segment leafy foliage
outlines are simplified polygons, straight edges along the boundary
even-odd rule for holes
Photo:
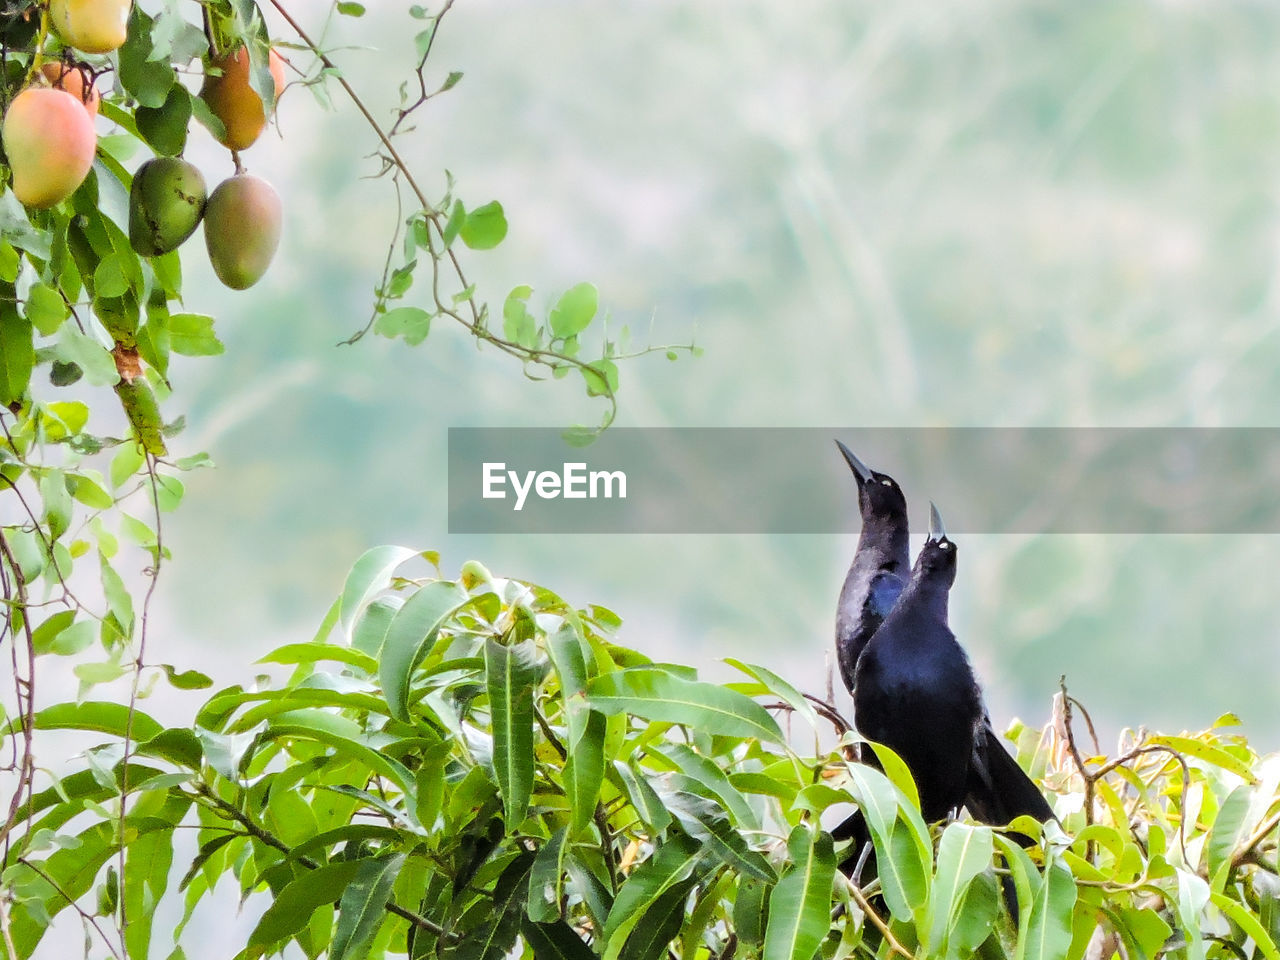
[[[262,661],[294,668],[282,683],[218,690],[199,708],[191,727],[169,729],[116,703],[86,701],[36,712],[32,730],[74,729],[108,738],[85,754],[87,764],[33,795],[22,811],[5,859],[9,934],[18,957],[32,956],[50,919],[71,908],[93,924],[132,904],[124,949],[132,957],[167,948],[143,916],[162,897],[183,897],[186,924],[221,882],[268,903],[239,957],[268,956],[293,943],[308,956],[587,957],[913,957],[1277,956],[1276,828],[1280,818],[1280,762],[1255,755],[1225,721],[1200,735],[1134,737],[1113,759],[1081,752],[1072,728],[1073,702],[1063,694],[1056,724],[1045,733],[1015,728],[1026,761],[1045,774],[1061,818],[1027,851],[998,830],[961,821],[931,826],[920,820],[909,778],[887,753],[886,775],[848,760],[833,710],[793,711],[794,689],[765,669],[737,663],[745,679],[722,686],[618,644],[619,617],[600,606],[575,607],[542,586],[495,577],[471,563],[457,580],[403,577],[397,568],[436,556],[383,546],[360,558],[312,642],[279,647]],[[858,886],[835,868],[849,854],[821,825],[858,804],[868,817],[881,875]],[[194,860],[171,870],[173,832],[195,827],[200,848]],[[999,890],[1006,879],[1015,892],[1019,915],[1010,918]],[[134,801],[120,828],[116,816],[126,786]],[[16,719],[8,735],[28,733]]]

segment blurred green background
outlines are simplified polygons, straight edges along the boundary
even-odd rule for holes
[[[514,283],[530,283],[542,307],[574,282],[593,280],[614,320],[659,343],[697,338],[706,356],[672,364],[658,356],[622,366],[622,426],[1275,425],[1280,378],[1276,275],[1280,133],[1280,8],[1254,2],[1156,0],[1101,3],[587,2],[464,0],[444,18],[428,76],[463,70],[462,83],[424,108],[400,148],[431,193],[442,194],[447,167],[469,208],[499,198],[512,227],[501,248],[465,258],[482,297],[496,306]],[[284,246],[264,282],[240,295],[218,287],[201,254],[187,257],[189,307],[216,314],[227,355],[182,366],[169,409],[189,411],[178,452],[209,451],[219,467],[190,477],[185,507],[166,522],[174,559],[157,607],[174,662],[205,667],[226,683],[248,680],[257,655],[312,632],[358,554],[386,541],[440,550],[448,573],[468,559],[620,612],[628,645],[727,677],[720,656],[760,661],[817,693],[824,688],[835,601],[856,536],[455,537],[445,530],[446,427],[453,425],[558,426],[599,418],[577,382],[529,383],[511,362],[440,322],[420,348],[370,337],[350,348],[335,345],[365,323],[397,213],[389,184],[371,179],[373,138],[348,101],[325,113],[305,89],[291,88],[280,105],[280,126],[245,155],[247,168],[275,182],[287,206]],[[1044,723],[1061,673],[1110,742],[1122,725],[1197,729],[1234,710],[1261,747],[1277,747],[1280,541],[1264,537],[966,536],[952,622],[985,683],[993,719]],[[371,3],[363,19],[339,19],[328,34],[343,70],[381,118],[413,70],[412,22],[400,3]],[[202,133],[190,152],[212,181],[231,172],[226,153]],[[289,4],[318,35],[325,4]],[[847,471],[833,447],[828,461],[794,464],[795,471]]]

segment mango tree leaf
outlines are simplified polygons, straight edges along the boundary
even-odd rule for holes
[[[963,901],[969,884],[990,866],[993,852],[993,842],[991,828],[952,822],[944,831],[939,845],[935,875],[926,922],[928,933],[928,951],[933,954],[942,953],[952,920]]]
[[[660,960],[667,956],[668,945],[680,932],[685,920],[685,905],[697,880],[691,877],[675,884],[658,896],[646,911],[644,922],[633,929],[619,952],[619,960]]]
[[[363,957],[387,914],[385,908],[390,898],[396,877],[406,858],[403,853],[361,861],[353,879],[341,894],[336,928],[330,954],[331,960],[353,960]]]
[[[539,673],[536,661],[536,648],[531,640],[508,646],[490,636],[485,643],[486,684],[489,696],[493,737],[493,754],[494,770],[504,807],[508,832],[516,832],[525,817],[533,787],[534,771],[533,728],[533,699]]]
[[[360,615],[376,595],[387,587],[392,573],[402,564],[417,554],[414,550],[403,546],[385,545],[372,548],[364,553],[353,566],[346,579],[340,598],[340,621],[343,630],[350,640],[356,622]]]
[[[356,879],[361,868],[370,863],[376,863],[381,869],[382,861],[365,859],[337,861],[306,872],[283,887],[250,934],[248,946],[270,946],[291,937],[305,927],[316,909],[325,904],[337,902]]]
[[[448,581],[432,581],[422,587],[406,601],[389,626],[380,661],[379,676],[392,716],[407,723],[410,719],[409,708],[410,681],[413,670],[445,621],[469,600],[468,593],[456,584]]]
[[[886,904],[897,919],[909,921],[921,915],[928,901],[929,878],[932,871],[932,846],[928,839],[928,832],[919,813],[901,792],[880,772],[865,766],[850,764],[847,771],[852,783],[850,789],[857,799],[871,832],[877,855],[877,864]]]
[[[526,914],[529,919],[538,923],[549,923],[561,917],[560,901],[563,888],[564,863],[567,846],[565,842],[566,830],[560,827],[538,851],[530,873]]]
[[[521,932],[525,940],[532,949],[537,960],[596,960],[596,955],[563,919],[548,923],[540,923],[527,920],[522,924]]]
[[[672,817],[655,790],[644,776],[622,760],[614,760],[613,765],[631,806],[654,834],[660,834],[672,821]]]
[[[1148,738],[1147,745],[1152,746],[1156,745],[1168,747],[1180,754],[1197,759],[1235,774],[1249,783],[1254,783],[1257,779],[1247,763],[1222,748],[1192,737],[1161,735]]]
[[[704,843],[709,850],[741,876],[750,876],[762,881],[772,883],[777,877],[766,858],[757,851],[751,849],[743,835],[730,824],[728,819],[716,804],[694,794],[678,791],[666,795],[667,806],[689,834]]]
[[[769,913],[769,897],[774,885],[743,875],[739,880],[733,906],[733,918],[734,928],[740,944],[755,953],[763,946]]]
[[[1032,903],[1026,935],[1020,942],[1018,960],[1049,960],[1065,956],[1073,938],[1072,914],[1077,894],[1075,881],[1068,868],[1059,860],[1054,860],[1046,868],[1043,881]]]
[[[588,697],[593,707],[607,714],[628,712],[649,720],[685,724],[708,734],[759,739],[775,743],[785,743],[785,738],[773,717],[756,702],[728,688],[705,682],[683,680],[664,670],[652,668],[632,668],[595,677],[588,686]]]
[[[616,957],[627,937],[648,910],[666,890],[688,878],[704,855],[702,845],[691,838],[681,835],[673,835],[660,845],[650,857],[633,870],[621,887],[609,912],[601,940],[606,944],[605,957]]]
[[[763,951],[763,960],[811,960],[830,928],[830,912],[836,863],[831,836],[806,824],[799,824],[791,832],[787,844],[791,866],[773,888],[769,898],[769,915]]]

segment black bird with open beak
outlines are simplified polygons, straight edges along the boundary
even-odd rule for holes
[[[838,439],[837,445],[853,473],[857,484],[862,531],[838,601],[835,636],[839,669],[844,686],[852,693],[858,658],[895,604],[910,575],[907,508],[904,494],[892,477],[869,469]]]

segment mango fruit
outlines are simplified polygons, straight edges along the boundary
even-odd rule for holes
[[[88,53],[107,53],[119,48],[125,42],[132,0],[50,0],[49,11],[52,24],[59,37],[68,45]]]
[[[250,63],[248,50],[242,45],[232,53],[214,59],[210,65],[221,71],[220,76],[206,72],[200,95],[212,112],[224,125],[224,135],[218,139],[230,149],[237,151],[244,150],[256,141],[266,126],[267,117],[261,98],[249,83]],[[284,84],[283,60],[272,50],[269,54],[269,68],[274,81],[275,95],[279,96]]]
[[[135,173],[130,192],[129,221],[129,241],[134,250],[142,256],[157,256],[174,250],[189,238],[202,220],[207,200],[207,188],[201,172],[192,164],[179,158],[159,157],[145,162]]]
[[[64,90],[76,97],[84,106],[91,118],[98,116],[100,96],[94,86],[92,76],[84,65],[68,63],[56,60],[44,62],[40,68],[42,74],[54,88]]]
[[[214,190],[206,205],[204,221],[205,238],[210,261],[218,278],[228,287],[238,290],[248,289],[264,275],[278,247],[282,221],[282,205],[278,194],[267,181],[245,173],[240,173],[225,180]]]
[[[13,190],[18,200],[26,207],[40,209],[51,207],[72,195],[85,179],[92,165],[96,143],[93,123],[82,102],[66,90],[30,86],[15,97],[6,112],[0,133],[13,175]]]

